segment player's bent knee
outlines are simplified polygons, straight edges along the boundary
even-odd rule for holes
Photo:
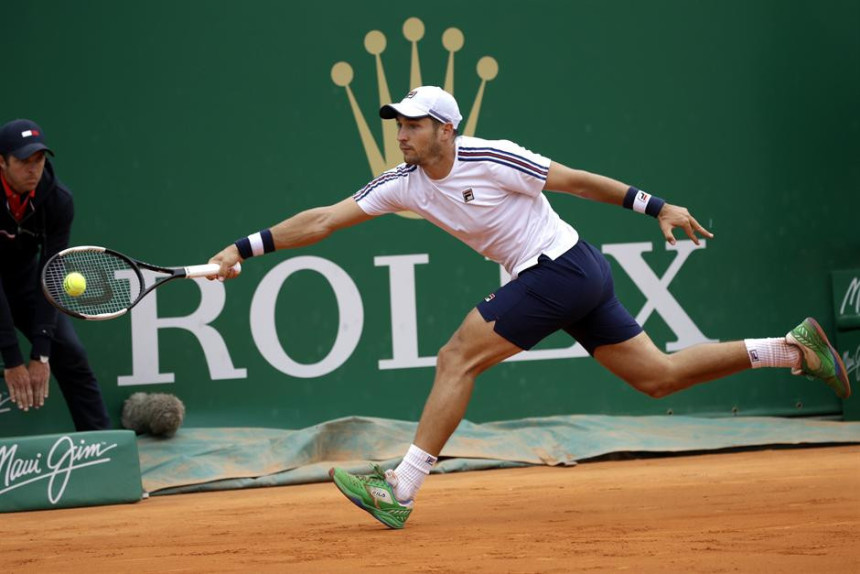
[[[455,380],[465,376],[476,377],[481,370],[477,365],[475,358],[469,355],[467,348],[457,342],[456,338],[452,338],[452,340],[445,344],[439,351],[437,355],[436,369],[437,373],[445,378],[449,378]]]
[[[636,388],[651,398],[660,399],[672,393],[671,387],[657,382],[653,382]]]
[[[462,364],[462,358],[457,349],[457,345],[449,341],[437,352],[436,369],[439,372],[444,373],[458,370],[458,366]]]
[[[658,369],[651,373],[639,373],[623,377],[625,381],[636,390],[656,399],[662,398],[673,393],[676,388],[674,381],[674,376],[671,369]]]

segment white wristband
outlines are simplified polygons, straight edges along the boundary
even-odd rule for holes
[[[254,256],[259,256],[265,253],[262,236],[258,231],[248,236],[250,244],[251,249]]]
[[[648,204],[652,197],[652,196],[644,191],[640,190],[636,193],[633,204],[632,209],[639,213],[645,213]]]

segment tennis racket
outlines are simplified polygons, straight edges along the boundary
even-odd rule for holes
[[[96,246],[79,246],[66,249],[54,255],[47,261],[41,276],[42,289],[48,301],[61,311],[73,317],[88,320],[106,320],[122,316],[130,310],[144,297],[156,288],[175,279],[188,279],[216,275],[220,269],[218,264],[197,265],[186,267],[162,267],[143,262],[107,248]],[[82,274],[86,282],[84,292],[76,296],[69,294],[64,287],[64,281],[67,275],[74,272]],[[142,268],[164,274],[146,287]],[[238,262],[235,267],[237,274],[242,269]]]

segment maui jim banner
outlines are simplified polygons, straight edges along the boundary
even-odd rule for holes
[[[139,501],[143,493],[135,434],[130,431],[104,431],[14,438],[0,441],[0,512],[98,505]]]

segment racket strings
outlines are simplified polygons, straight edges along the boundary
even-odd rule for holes
[[[117,312],[129,307],[144,287],[140,277],[132,265],[123,258],[101,251],[76,251],[57,257],[50,262],[44,272],[44,286],[51,298],[62,307],[68,310],[86,315],[98,315]],[[73,296],[65,291],[64,282],[67,275],[73,272],[81,273],[86,281],[86,289],[79,295]]]

